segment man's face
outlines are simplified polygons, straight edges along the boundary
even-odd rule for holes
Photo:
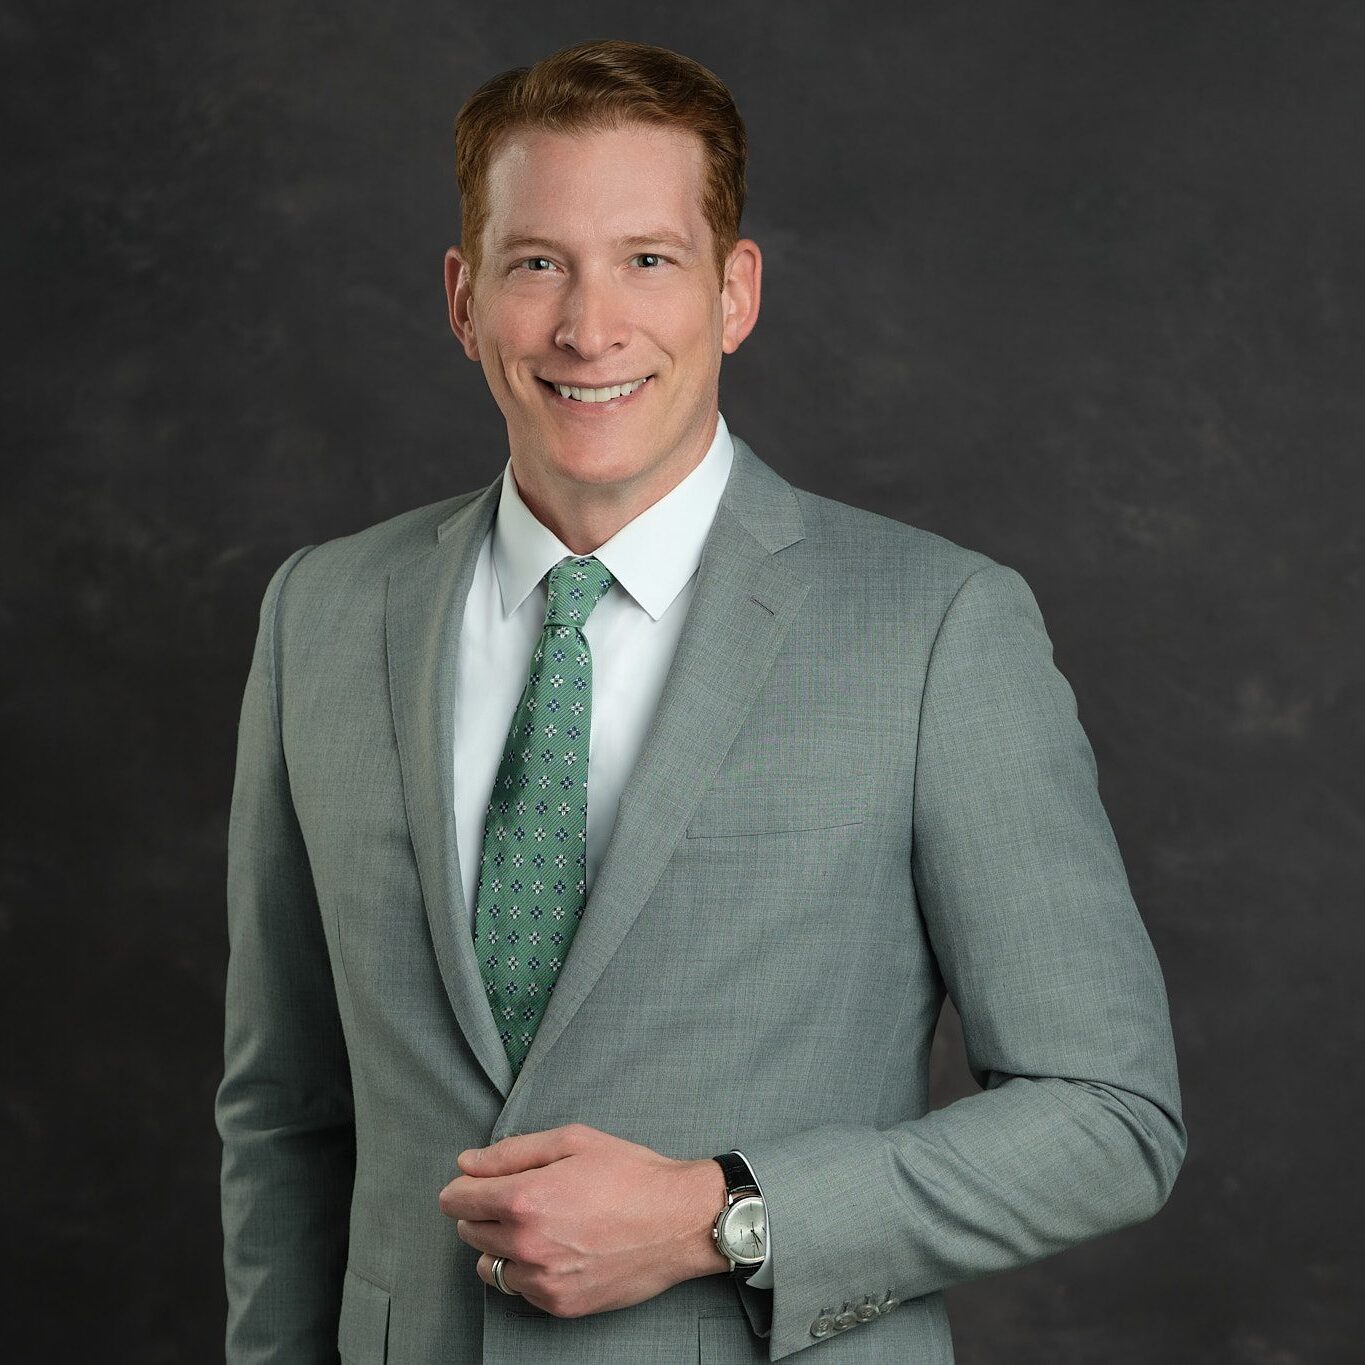
[[[735,350],[756,321],[760,262],[756,245],[741,241],[730,254],[725,289],[717,277],[710,229],[700,209],[704,167],[702,143],[693,133],[633,124],[616,130],[568,136],[539,132],[516,133],[498,149],[488,172],[489,211],[478,278],[471,281],[460,250],[450,250],[446,271],[452,323],[470,358],[479,361],[506,423],[518,485],[543,499],[610,485],[642,509],[673,486],[702,458],[714,434],[721,355]],[[607,402],[563,395],[554,385],[598,389],[645,383]]]

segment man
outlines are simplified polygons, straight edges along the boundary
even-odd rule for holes
[[[226,1068],[218,1095],[230,1361],[458,1362],[773,1361],[814,1346],[821,1361],[951,1362],[942,1290],[1149,1217],[1166,1200],[1186,1148],[1163,981],[1096,791],[1093,757],[1030,592],[1016,572],[927,533],[793,488],[728,429],[717,408],[720,361],[748,336],[760,311],[761,251],[738,232],[744,182],[744,130],[726,89],[704,67],[657,47],[587,43],[487,83],[456,124],[464,232],[445,269],[452,327],[506,417],[510,460],[493,484],[290,556],[270,580],[242,713],[230,833]],[[945,991],[954,996],[979,1094],[928,1112],[928,1058]]]

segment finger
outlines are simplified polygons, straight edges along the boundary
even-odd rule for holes
[[[582,1125],[566,1125],[554,1129],[508,1136],[486,1147],[468,1149],[458,1154],[457,1163],[464,1172],[482,1177],[516,1173],[540,1167],[569,1156],[582,1148]]]
[[[439,1192],[438,1201],[441,1211],[449,1217],[480,1221],[505,1219],[508,1211],[508,1201],[521,1177],[496,1176],[481,1178],[470,1175],[458,1175]]]
[[[476,1263],[476,1272],[483,1281],[497,1289],[491,1270],[493,1257],[485,1253]],[[503,1265],[502,1277],[507,1290],[520,1294],[516,1279],[518,1268],[515,1262],[509,1260]]]
[[[514,1260],[513,1246],[514,1236],[506,1225],[497,1222],[460,1219],[456,1223],[456,1231],[461,1240],[473,1247],[492,1256],[502,1255]]]

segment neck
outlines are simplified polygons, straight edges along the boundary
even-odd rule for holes
[[[619,530],[681,483],[701,462],[715,437],[716,423],[714,418],[704,442],[690,456],[643,472],[633,478],[611,483],[588,483],[565,478],[537,477],[545,472],[512,454],[511,465],[518,492],[534,517],[555,534],[574,555],[590,555],[614,536]]]

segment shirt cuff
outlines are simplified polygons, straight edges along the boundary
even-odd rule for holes
[[[769,1231],[764,1260],[745,1281],[749,1287],[763,1289],[772,1289],[774,1285],[772,1263],[772,1246],[771,1235]],[[750,1164],[741,1151],[734,1153],[743,1160],[753,1183],[759,1190],[762,1197],[762,1190]]]

